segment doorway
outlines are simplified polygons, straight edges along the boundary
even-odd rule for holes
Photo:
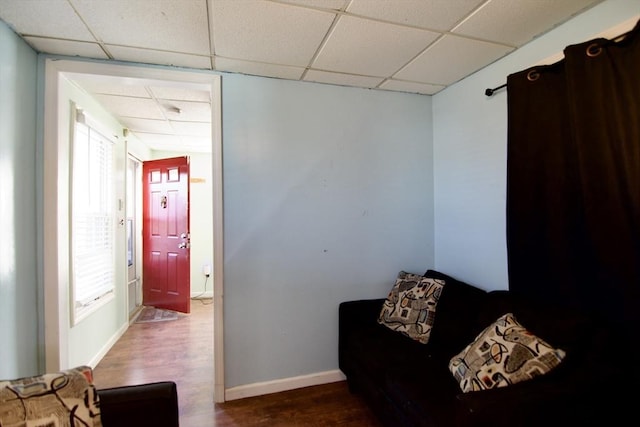
[[[97,63],[86,61],[45,59],[44,124],[42,157],[44,174],[42,191],[43,211],[48,213],[43,216],[43,260],[44,318],[45,370],[52,371],[68,368],[72,359],[69,343],[81,332],[69,326],[69,273],[68,269],[69,231],[65,221],[69,217],[68,196],[68,145],[66,141],[68,126],[61,113],[66,107],[66,100],[61,91],[61,82],[66,79],[71,80],[78,76],[89,75],[99,78],[138,79],[179,83],[191,87],[205,88],[211,95],[211,179],[212,185],[211,198],[213,202],[213,266],[212,270],[214,317],[213,321],[214,349],[213,359],[214,369],[214,401],[224,402],[223,295],[222,177],[221,102],[220,95],[221,77],[213,74],[125,65]],[[123,308],[114,308],[112,313],[123,325],[115,336],[123,334],[128,324],[128,311],[125,303]],[[112,337],[105,339],[104,354],[117,338]],[[122,279],[127,282],[125,272]]]

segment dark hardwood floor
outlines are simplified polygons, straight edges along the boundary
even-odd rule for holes
[[[272,426],[276,427],[297,426],[304,426],[381,427],[370,411],[358,397],[350,393],[345,382],[338,382],[279,393],[216,404],[215,422],[211,424],[191,424],[189,425],[241,426]]]
[[[380,425],[358,395],[349,392],[345,382],[340,382],[231,401],[219,404],[214,403],[213,388],[213,337],[212,328],[213,316],[211,300],[192,300],[190,314],[180,316],[178,320],[152,323],[134,323],[94,369],[94,379],[97,389],[157,381],[173,380],[177,383],[181,427],[309,426],[380,427]]]

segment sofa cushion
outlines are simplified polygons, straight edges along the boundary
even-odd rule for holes
[[[93,383],[92,369],[87,366],[81,366],[60,372],[4,381],[0,381],[0,425],[4,427],[21,426],[63,426],[76,425],[102,427],[99,399]]]
[[[454,425],[452,417],[456,414],[459,403],[456,397],[460,392],[458,385],[447,369],[448,360],[442,359],[435,355],[429,355],[418,362],[414,361],[396,365],[387,369],[385,375],[384,391],[391,400],[397,404],[403,421],[394,425],[420,427]]]
[[[519,323],[512,313],[506,313],[490,325],[470,344],[450,361],[449,368],[458,382],[463,392],[483,390],[499,387],[503,387],[530,379],[547,373],[560,364],[566,354],[564,350],[553,348],[542,339],[534,335]]]
[[[434,320],[429,343],[433,350],[444,355],[449,359],[475,338],[486,324],[478,323],[478,315],[484,308],[487,292],[483,290],[438,271],[429,269],[423,276],[445,282],[439,299],[437,315]]]
[[[439,280],[401,271],[398,275],[394,285],[384,303],[378,318],[378,322],[387,327],[425,345],[429,340],[438,301],[444,283]]]
[[[363,330],[356,336],[352,336],[347,347],[352,361],[356,361],[360,367],[370,372],[378,372],[382,373],[390,367],[407,364],[419,365],[422,361],[430,356],[429,347],[422,344],[418,341],[407,337],[381,325],[376,324],[374,328]],[[373,354],[377,355],[374,357],[370,356]]]

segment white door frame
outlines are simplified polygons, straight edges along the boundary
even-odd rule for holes
[[[224,286],[223,223],[221,76],[207,72],[184,71],[83,60],[73,60],[46,58],[45,63],[43,150],[44,155],[43,166],[43,260],[45,368],[48,373],[68,368],[69,281],[68,242],[69,233],[68,222],[68,180],[62,174],[68,162],[68,145],[62,141],[68,138],[68,127],[60,124],[58,119],[59,109],[64,107],[59,98],[59,82],[66,75],[80,74],[179,82],[185,85],[207,85],[211,94],[212,115],[211,119],[212,129],[213,268],[214,308],[213,330],[214,348],[214,398],[217,403],[225,400],[224,372],[223,295]]]

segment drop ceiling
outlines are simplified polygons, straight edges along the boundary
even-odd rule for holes
[[[432,95],[495,61],[603,0],[0,0],[0,17],[36,51],[51,54],[172,66],[374,89]],[[164,149],[177,138],[183,146],[196,151],[207,151],[210,138],[210,94],[202,91],[141,82],[123,87],[118,80],[99,79],[77,83],[94,96],[132,132],[155,149]]]
[[[124,79],[117,77],[75,73],[68,76],[73,83],[94,98],[120,122],[122,126],[150,149],[162,151],[201,152],[211,152],[211,110],[212,96],[209,86],[168,81],[128,78]]]

